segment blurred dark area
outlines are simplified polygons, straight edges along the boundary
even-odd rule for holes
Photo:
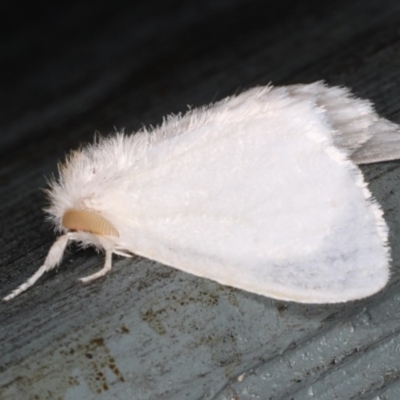
[[[358,40],[361,44],[383,26],[370,27],[368,31],[358,31],[366,18],[374,18],[375,10],[379,8],[379,14],[384,13],[381,2],[376,4],[339,1],[332,4],[312,1],[298,2],[289,0],[276,2],[254,0],[180,1],[165,1],[157,1],[81,2],[72,2],[64,5],[52,4],[33,4],[7,9],[9,27],[1,37],[0,47],[5,70],[3,84],[0,124],[1,136],[1,160],[11,157],[10,151],[20,151],[24,146],[38,152],[35,143],[56,136],[64,146],[74,123],[94,123],[90,130],[112,131],[114,127],[132,129],[137,128],[139,123],[154,122],[146,115],[155,99],[152,90],[156,91],[156,98],[180,92],[183,84],[188,91],[192,82],[213,77],[233,81],[228,92],[225,85],[215,85],[211,96],[191,95],[191,101],[206,102],[253,84],[290,83],[300,68],[309,68],[312,62],[321,62],[322,53],[326,58],[334,50],[349,48]],[[257,70],[257,57],[263,57],[264,70]],[[172,106],[161,111],[170,112],[177,111]],[[303,54],[299,51],[315,52],[315,56]],[[318,75],[311,79],[327,79],[322,74]],[[292,65],[297,65],[296,70],[287,71]],[[126,104],[127,93],[131,100],[131,104]]]
[[[187,66],[219,58],[222,52],[232,57],[240,57],[240,45],[252,35],[302,10],[295,2],[238,1],[128,1],[106,2],[74,2],[64,5],[53,4],[39,5],[33,4],[7,11],[12,25],[2,36],[0,44],[5,68],[1,123],[2,150],[6,154],[8,150],[50,134],[49,130],[102,107],[104,103],[123,96],[127,90],[145,92],[147,86],[159,81],[175,81]],[[143,111],[147,108],[145,104],[138,104]],[[173,87],[164,87],[164,90],[174,91]]]

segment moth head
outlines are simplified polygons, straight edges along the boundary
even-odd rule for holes
[[[80,210],[70,209],[65,212],[62,219],[62,223],[63,227],[69,230],[78,231],[82,231],[91,233],[96,235],[105,236],[110,236],[119,237],[119,233],[115,227],[107,220],[99,215],[90,211],[84,210]]]

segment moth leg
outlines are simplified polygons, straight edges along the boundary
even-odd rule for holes
[[[97,279],[105,275],[111,270],[112,266],[112,250],[106,250],[104,267],[99,271],[93,274],[83,278],[79,279],[80,282],[86,283]]]
[[[113,252],[114,254],[119,255],[121,256],[130,258],[134,256],[132,255],[122,251],[114,250]]]
[[[60,262],[71,234],[66,234],[59,237],[54,243],[50,249],[43,265],[26,281],[14,290],[8,295],[3,298],[3,301],[8,301],[14,298],[35,284],[38,279],[46,272],[56,267]]]

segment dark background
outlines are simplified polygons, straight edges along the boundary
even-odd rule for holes
[[[5,21],[0,39],[2,79],[0,102],[0,297],[27,279],[39,267],[55,237],[43,214],[45,178],[57,173],[57,163],[69,150],[93,139],[95,131],[107,134],[124,128],[128,134],[144,125],[157,125],[166,114],[186,111],[187,107],[204,105],[256,85],[306,83],[323,80],[330,84],[349,86],[358,96],[371,99],[380,114],[400,124],[400,2],[391,0],[341,0],[333,2],[232,0],[170,1],[71,2],[66,5],[56,4],[7,5],[4,9]],[[0,304],[0,398],[95,398],[95,393],[102,393],[103,398],[166,399],[206,399],[295,398],[342,399],[399,398],[398,310],[397,281],[399,222],[399,162],[362,167],[366,178],[385,211],[391,231],[391,244],[394,259],[392,281],[386,291],[365,301],[333,306],[308,306],[279,302],[228,288],[137,257],[132,260],[115,258],[113,271],[103,279],[83,287],[75,281],[99,269],[104,260],[92,250],[81,251],[72,245],[59,269],[45,275],[33,288],[8,304]],[[363,327],[351,332],[350,326]]]

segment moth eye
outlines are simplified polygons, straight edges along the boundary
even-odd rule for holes
[[[90,232],[90,233],[97,234],[104,236],[112,236],[119,237],[119,234],[116,228],[108,221],[102,217],[92,212],[84,210],[76,210],[72,209],[65,212],[62,219],[62,225],[66,228],[70,230]]]

